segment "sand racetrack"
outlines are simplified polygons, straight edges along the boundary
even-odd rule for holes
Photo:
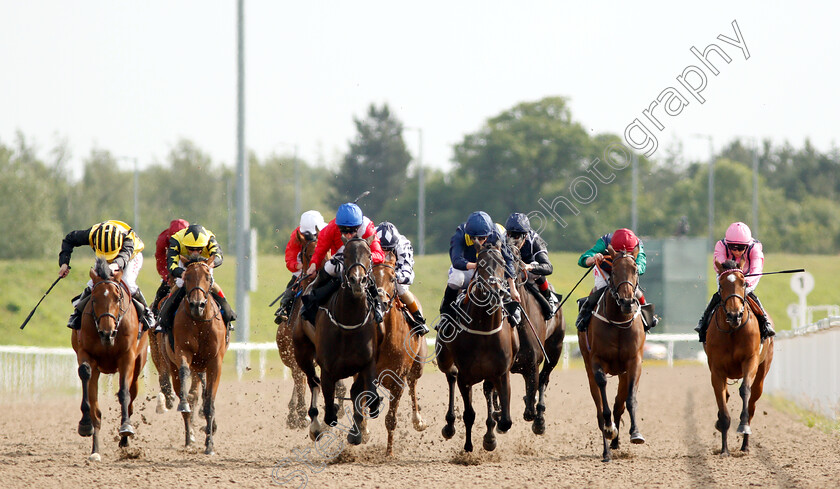
[[[90,439],[77,436],[80,399],[75,396],[54,397],[41,402],[0,399],[0,485],[5,488],[76,487],[271,487],[273,478],[288,476],[285,487],[303,487],[303,473],[309,487],[703,487],[839,487],[840,437],[811,428],[788,415],[771,408],[766,398],[761,400],[752,426],[751,453],[743,457],[738,450],[741,438],[730,432],[731,458],[717,456],[721,440],[713,425],[717,415],[706,366],[698,365],[669,367],[646,363],[640,390],[640,427],[648,442],[643,445],[629,445],[626,424],[621,426],[622,445],[609,465],[600,461],[601,443],[595,420],[595,411],[581,367],[555,371],[547,396],[547,434],[538,438],[522,418],[524,387],[520,376],[514,376],[513,429],[498,438],[498,449],[488,453],[481,448],[485,414],[480,388],[473,390],[478,417],[473,432],[477,450],[470,456],[463,454],[464,428],[459,415],[456,437],[445,442],[440,433],[446,404],[445,378],[438,370],[427,370],[420,383],[419,392],[424,417],[431,427],[422,434],[412,430],[409,405],[402,401],[394,459],[384,458],[385,435],[384,416],[371,422],[372,442],[358,447],[346,446],[336,458],[323,465],[314,449],[301,457],[305,461],[276,468],[281,460],[314,447],[304,430],[289,430],[285,425],[291,381],[278,378],[238,382],[231,376],[222,379],[217,406],[216,456],[203,455],[203,434],[199,434],[199,449],[187,452],[183,447],[183,426],[179,413],[155,414],[155,403],[141,393],[132,419],[138,434],[132,441],[134,459],[118,449],[114,437],[119,420],[115,395],[101,396],[103,411],[102,462],[89,463]],[[735,416],[737,393],[729,402]],[[610,379],[610,392],[614,393],[616,379]]]

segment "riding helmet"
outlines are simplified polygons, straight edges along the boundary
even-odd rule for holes
[[[384,251],[389,251],[394,250],[399,242],[400,236],[395,226],[391,223],[387,221],[384,221],[377,226],[376,230],[376,234]]]
[[[507,232],[512,233],[528,233],[531,229],[530,223],[528,218],[525,214],[519,213],[512,213],[506,221],[505,226]]]
[[[95,251],[96,255],[110,261],[115,259],[122,247],[126,231],[111,221],[106,221],[93,226],[90,236],[91,245]]]
[[[182,241],[182,245],[191,248],[204,248],[209,244],[210,236],[206,229],[202,226],[197,224],[191,224],[186,230]]]
[[[751,230],[744,222],[735,222],[729,226],[725,234],[725,240],[727,244],[750,244],[752,241]]]
[[[337,211],[335,221],[336,225],[349,227],[356,226],[360,226],[363,222],[363,214],[359,206],[354,203],[345,203],[340,206]]]
[[[465,225],[465,233],[473,237],[478,237],[489,236],[493,229],[494,225],[489,215],[482,211],[477,211],[470,214]]]
[[[622,228],[615,231],[612,236],[611,241],[611,245],[615,251],[619,251],[632,252],[639,244],[639,240],[632,230],[626,228]]]

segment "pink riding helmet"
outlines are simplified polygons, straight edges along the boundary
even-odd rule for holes
[[[752,241],[751,230],[744,222],[735,222],[729,226],[725,234],[725,239],[726,243],[741,244],[750,244]]]

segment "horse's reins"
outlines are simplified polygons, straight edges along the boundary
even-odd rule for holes
[[[503,316],[506,316],[506,312],[502,304],[502,291],[500,287],[501,281],[498,277],[494,276],[486,278],[479,276],[476,268],[476,272],[468,285],[466,293],[467,297],[472,297],[472,290],[476,283],[487,284],[491,287],[486,287],[482,285],[482,289],[488,294],[496,299],[498,306],[502,311]],[[460,330],[471,334],[486,336],[496,334],[502,330],[504,323],[504,317],[498,326],[489,331],[481,330],[477,330],[464,326],[460,321],[456,321]],[[483,305],[483,302],[476,301],[476,305]],[[479,255],[486,251],[482,250]],[[486,252],[490,251],[489,247]],[[493,260],[498,261],[495,257]]]
[[[211,300],[212,298],[210,291],[214,283],[214,278],[210,271],[210,267],[205,263],[200,261],[191,263],[186,267],[188,268],[194,265],[202,265],[207,268],[210,279],[210,283],[207,289],[196,286],[190,289],[184,298],[189,302],[189,298],[194,290],[198,290],[202,292],[207,303],[215,304],[215,300]],[[212,321],[218,317],[221,311],[220,307],[216,305],[216,312],[211,318],[197,318],[192,314],[191,307],[189,311],[190,318],[195,321],[208,322]]]
[[[625,284],[633,285],[632,301],[637,304],[636,311],[631,318],[625,321],[617,322],[607,318],[598,312],[604,300],[606,294],[602,294],[595,309],[591,315],[620,329],[628,329],[632,327],[632,323],[641,313],[641,308],[635,296],[638,286],[638,281],[634,284],[628,280],[623,281],[616,285],[612,283],[613,274],[609,273],[609,279],[610,285],[608,286],[611,297],[618,303],[618,289]],[[627,254],[623,254],[614,260],[613,269],[618,261],[625,258],[634,259],[632,255]],[[596,265],[603,275],[607,275],[602,268],[597,264]]]
[[[91,290],[91,312],[89,313],[94,319],[94,325],[98,334],[102,335],[99,325],[99,321],[104,317],[110,317],[114,319],[115,323],[115,329],[109,336],[115,337],[119,328],[121,321],[128,309],[127,307],[123,309],[123,285],[113,280],[104,280],[96,283]],[[119,292],[119,312],[118,316],[114,316],[111,312],[106,312],[98,316],[97,317],[93,311],[93,304],[96,302],[92,292],[101,284],[112,284],[116,286]]]
[[[329,319],[334,325],[346,330],[352,330],[357,329],[368,323],[372,313],[373,307],[369,305],[367,300],[365,300],[365,305],[367,308],[367,312],[361,322],[354,325],[347,325],[340,322],[334,317],[328,307],[319,306],[320,309],[326,312]],[[341,288],[347,288],[347,277],[350,271],[356,267],[362,267],[365,275],[369,280],[373,280],[370,276],[370,270],[362,263],[358,261],[348,266],[347,266],[341,275]],[[330,304],[334,304],[337,299],[338,295],[334,294],[330,300]],[[353,238],[344,245],[355,240],[367,241],[361,238]]]

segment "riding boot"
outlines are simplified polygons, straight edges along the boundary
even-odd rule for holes
[[[322,268],[318,273],[309,294],[301,296],[303,308],[301,315],[304,319],[314,324],[319,305],[329,298],[332,294],[340,288],[341,284],[339,277],[332,277]]]
[[[588,326],[592,314],[598,301],[606,289],[605,287],[592,293],[586,298],[578,299],[579,309],[576,325],[578,332],[585,332]]]
[[[159,314],[157,331],[161,331],[168,332],[172,331],[173,320],[179,304],[182,299],[185,295],[184,289],[176,286],[171,291],[169,297],[162,301]]]
[[[369,279],[367,290],[367,294],[370,306],[373,308],[374,318],[377,324],[382,323],[384,314],[383,310],[383,306],[379,298],[379,296],[375,281]]]
[[[655,315],[654,310],[654,304],[650,303],[640,305],[641,309],[641,314],[643,318],[644,322],[644,329],[646,333],[651,329],[655,327],[658,323],[659,318]]]
[[[74,310],[68,320],[67,327],[72,329],[79,330],[81,327],[81,321],[82,313],[91,296],[91,288],[86,287],[81,294],[73,299]]]
[[[236,314],[224,296],[215,292],[211,292],[211,296],[215,299],[219,306],[221,310],[223,320],[228,331],[233,331],[234,329],[230,322],[237,320],[237,316]]]
[[[155,299],[154,299],[151,307],[152,313],[156,315],[159,313],[161,301],[169,294],[170,290],[170,286],[166,281],[162,280],[161,283],[156,292]]]
[[[132,295],[132,300],[137,311],[138,316],[143,326],[140,331],[140,333],[155,328],[155,319],[150,308],[148,306],[141,290],[138,288],[136,292]]]
[[[541,294],[548,302],[551,312],[549,318],[553,316],[556,310],[558,303],[557,299],[553,292],[548,287],[544,290],[540,290]]]
[[[522,316],[520,310],[520,303],[513,300],[504,303],[505,310],[507,314],[511,326],[516,327],[520,326],[522,322]]]
[[[751,299],[755,301],[761,310],[761,315],[758,315],[758,318],[761,335],[762,340],[768,337],[775,336],[776,333],[768,316],[765,309],[758,298],[752,290],[748,295]]]
[[[447,285],[445,288],[444,294],[439,311],[442,317],[446,318],[449,322],[458,322],[458,315],[455,309],[457,306],[456,302],[460,291],[456,288],[451,287]],[[437,323],[433,329],[438,330],[443,319]]]
[[[715,292],[711,298],[695,330],[699,335],[699,340],[702,344],[706,342],[706,334],[709,322],[714,309],[718,306],[721,300],[720,292]]]
[[[280,323],[288,321],[295,295],[295,285],[298,277],[292,276],[285,290],[281,296],[280,302],[280,306],[275,313],[275,318],[274,322],[279,325]]]

